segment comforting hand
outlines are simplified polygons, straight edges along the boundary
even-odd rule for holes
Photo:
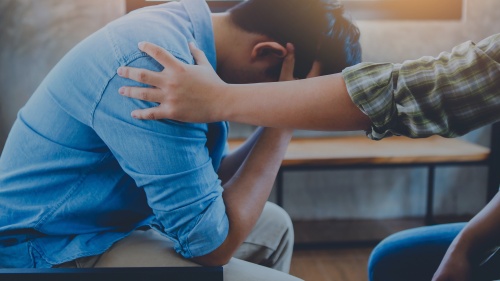
[[[190,50],[198,66],[189,65],[182,63],[164,49],[151,43],[141,42],[139,46],[140,50],[148,54],[160,63],[165,68],[161,73],[142,69],[127,67],[119,67],[118,73],[121,77],[128,78],[144,84],[152,85],[154,88],[138,87],[123,87],[118,91],[124,96],[147,101],[159,103],[159,106],[146,109],[132,111],[132,117],[139,119],[173,119],[186,122],[208,123],[222,120],[221,114],[226,106],[225,102],[230,95],[225,94],[229,91],[229,86],[219,78],[202,51],[196,48],[194,44],[190,44]],[[287,81],[294,80],[293,74],[295,63],[295,56],[293,44],[287,44],[288,53],[283,63],[280,77],[280,81]],[[307,78],[319,76],[322,68],[319,63],[315,62]]]
[[[173,119],[181,121],[206,123],[219,121],[216,115],[224,106],[223,102],[218,97],[224,90],[225,83],[219,78],[202,51],[190,44],[191,52],[198,66],[188,65],[181,62],[165,50],[155,44],[143,42],[139,44],[139,49],[157,60],[164,68],[163,72],[158,72],[128,67],[120,67],[117,72],[122,77],[153,86],[155,88],[129,87],[122,87],[119,91],[123,96],[159,103],[158,107],[132,111],[132,117],[139,119]]]

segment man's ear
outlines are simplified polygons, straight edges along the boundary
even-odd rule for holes
[[[286,57],[288,52],[286,48],[280,44],[276,42],[270,42],[272,41],[268,42],[262,42],[255,45],[252,51],[251,57],[252,61],[265,58],[271,58],[269,57],[281,59]]]

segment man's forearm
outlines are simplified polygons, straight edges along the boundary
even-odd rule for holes
[[[220,114],[216,119],[226,120],[268,127],[320,130],[333,130],[340,131],[363,130],[370,128],[371,123],[369,119],[353,102],[348,93],[342,75],[336,74],[296,81],[242,85],[222,85],[226,88],[221,97],[225,100],[219,104],[226,110],[217,110]]]
[[[255,131],[244,143],[233,152],[228,155],[224,158],[218,171],[219,178],[221,179],[223,186],[233,177],[244,161],[247,157],[253,147],[260,137],[264,129],[263,127],[258,127]]]
[[[279,129],[265,128],[260,137],[253,147],[250,153],[236,173],[224,186],[224,190],[223,196],[226,207],[226,211],[229,221],[229,232],[227,238],[219,248],[207,255],[193,259],[201,264],[210,265],[219,265],[227,263],[233,254],[252,230],[260,215],[272,189],[275,179],[290,140],[292,136],[292,131]]]

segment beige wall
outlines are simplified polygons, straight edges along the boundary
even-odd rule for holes
[[[0,148],[2,147],[8,132],[15,118],[18,109],[22,107],[41,81],[62,56],[77,43],[87,36],[100,28],[108,22],[124,14],[124,0],[87,0],[83,1],[47,0],[1,0],[0,5]]]
[[[86,36],[124,13],[123,0],[89,0],[85,1],[51,0],[1,0],[0,5],[0,144],[1,148],[19,108],[23,105],[46,74],[68,50]],[[424,211],[424,201],[425,169],[408,170],[389,170],[293,173],[285,177],[285,208],[296,218],[381,218],[422,215]],[[466,15],[463,21],[360,21],[365,61],[388,61],[397,62],[426,55],[436,55],[463,41],[480,39],[500,31],[500,0],[468,0],[465,7]],[[452,214],[475,213],[484,205],[486,169],[480,168],[455,169],[438,169],[436,191],[436,210],[442,214]],[[481,129],[465,137],[469,140],[488,145],[489,129]],[[247,126],[234,125],[232,136],[247,135],[251,129]],[[303,136],[326,134],[300,131],[296,135]]]
[[[437,56],[441,51],[450,50],[455,45],[468,40],[479,40],[493,34],[500,32],[500,1],[496,0],[464,0],[464,19],[460,21],[373,21],[360,21],[359,25],[362,32],[362,44],[364,47],[364,60],[380,62],[384,61],[399,62],[408,59],[418,58],[421,56],[428,55]]]

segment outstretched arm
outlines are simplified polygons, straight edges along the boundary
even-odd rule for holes
[[[140,48],[154,57],[165,61],[166,69],[161,73],[152,74],[139,69],[121,69],[124,75],[142,82],[152,80],[155,89],[123,88],[120,92],[127,96],[160,103],[159,107],[145,110],[133,111],[135,116],[142,119],[171,118],[183,121],[206,122],[225,120],[272,127],[323,130],[356,130],[369,129],[369,136],[375,140],[395,134],[416,138],[437,135],[455,137],[500,120],[500,100],[497,95],[500,84],[500,53],[499,48],[500,34],[496,34],[476,44],[470,41],[456,46],[450,53],[444,52],[435,58],[425,57],[400,64],[384,63],[364,63],[345,69],[344,73],[297,81],[248,85],[227,85],[219,79],[200,50],[192,49],[199,66],[185,66],[162,49],[150,44],[145,44]]]
[[[131,116],[141,119],[160,119],[164,118],[190,122],[213,122],[222,120],[238,122],[268,127],[325,130],[359,130],[368,129],[371,123],[367,116],[360,111],[349,97],[343,78],[340,74],[294,81],[275,83],[265,83],[249,85],[230,85],[223,82],[216,74],[208,62],[202,51],[191,45],[191,50],[199,66],[186,65],[178,61],[172,55],[155,45],[148,43],[141,43],[140,48],[164,65],[165,69],[160,73],[154,73],[139,69],[123,68],[119,69],[119,75],[147,84],[155,86],[155,88],[135,88],[125,87],[120,89],[120,93],[126,96],[161,103],[158,107],[134,111]]]

